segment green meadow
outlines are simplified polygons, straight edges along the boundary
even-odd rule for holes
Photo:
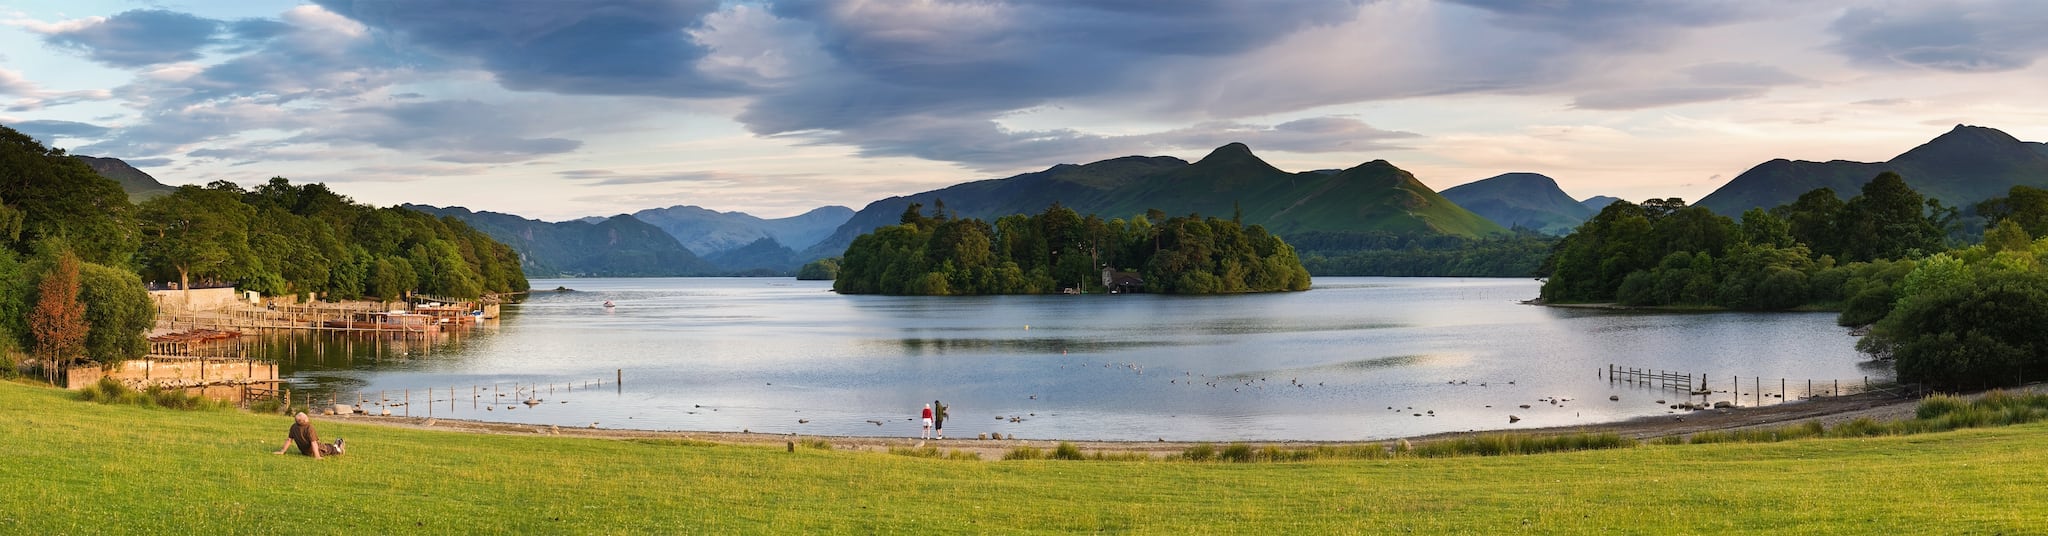
[[[319,461],[296,455],[275,455],[290,419],[228,410],[192,411],[81,402],[74,393],[0,381],[0,534],[445,533],[1003,533],[1036,532],[1245,533],[1716,533],[1769,530],[1775,533],[2028,533],[2048,524],[2048,423],[1909,435],[1696,445],[1663,445],[1532,455],[1331,460],[1250,463],[1172,461],[966,460],[815,448],[784,449],[689,442],[468,434],[395,428],[316,419],[322,438],[348,437],[348,455]]]

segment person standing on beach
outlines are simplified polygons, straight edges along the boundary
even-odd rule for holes
[[[922,426],[921,439],[929,439],[933,430],[934,418],[933,406],[927,403],[922,410]]]
[[[943,439],[943,423],[947,416],[947,406],[943,405],[940,401],[936,400],[932,404],[932,426],[936,439]]]

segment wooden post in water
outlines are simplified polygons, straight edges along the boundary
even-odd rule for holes
[[[622,394],[622,369],[615,369],[615,386],[618,392]]]

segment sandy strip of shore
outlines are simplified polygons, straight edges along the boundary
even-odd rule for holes
[[[1881,421],[1912,418],[1919,400],[1899,392],[1876,391],[1847,396],[1820,398],[1761,407],[1695,411],[1616,422],[1560,427],[1443,433],[1404,438],[1415,443],[1504,432],[1527,434],[1611,433],[1642,440],[1706,432],[1782,426],[1814,421],[1829,425],[1865,417]],[[897,447],[912,448],[930,446],[980,454],[983,460],[997,460],[1010,449],[1021,446],[1049,448],[1063,441],[1054,437],[994,440],[961,439],[927,440],[912,438],[691,431],[668,431],[574,427],[432,418],[343,415],[320,417],[335,421],[454,432],[617,439],[668,439],[781,448],[793,440],[825,440],[840,450],[886,451]],[[1069,441],[1085,452],[1141,453],[1157,457],[1176,455],[1202,442],[1178,441]],[[1395,440],[1362,441],[1242,441],[1257,448],[1270,445],[1285,448],[1376,444],[1383,445]],[[2036,383],[2020,390],[2043,390],[2045,386]],[[1214,445],[1240,441],[1211,441]],[[357,441],[375,441],[367,437]]]

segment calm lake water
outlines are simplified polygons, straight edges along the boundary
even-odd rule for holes
[[[434,342],[295,339],[272,348],[295,391],[400,399],[410,389],[413,405],[392,407],[392,413],[568,426],[916,437],[921,406],[938,398],[951,407],[948,437],[994,432],[1033,439],[1176,440],[1361,440],[1455,431],[1584,424],[1663,414],[1685,394],[1611,383],[1599,376],[1608,364],[1707,374],[1721,391],[1739,374],[1748,405],[1753,377],[1763,377],[1767,394],[1785,377],[1796,399],[1809,379],[1853,385],[1889,378],[1889,371],[1853,349],[1854,338],[1827,313],[1648,314],[1547,308],[1519,304],[1537,294],[1538,283],[1528,279],[1322,278],[1308,292],[1204,297],[1137,295],[950,297],[840,296],[829,291],[829,283],[755,278],[584,279],[532,281],[536,290],[567,286],[577,292],[537,292],[491,327]],[[514,384],[539,384],[541,404],[530,408],[510,393]],[[624,384],[585,388],[586,381],[611,380],[622,369]]]

